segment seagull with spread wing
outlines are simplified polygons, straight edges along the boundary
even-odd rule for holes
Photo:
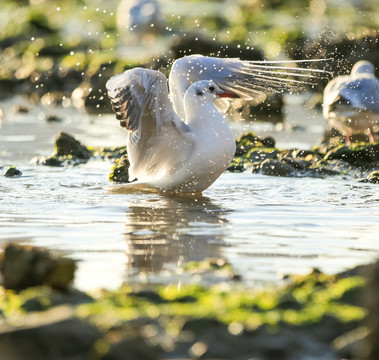
[[[313,83],[323,71],[315,69],[290,68],[272,63],[249,61],[234,59],[206,57],[199,55],[192,55],[174,61],[169,78],[170,98],[166,78],[161,72],[142,68],[135,68],[113,77],[106,84],[108,94],[120,125],[128,131],[127,148],[130,165],[129,176],[131,181],[171,193],[200,193],[211,185],[224,171],[229,165],[235,153],[235,139],[223,115],[216,106],[216,100],[228,98],[241,98],[250,99],[258,97],[263,98],[268,92],[281,92],[286,89]]]
[[[371,62],[364,60],[360,60],[354,65],[349,75],[339,76],[329,82],[324,91],[323,111],[325,119],[329,122],[330,126],[341,132],[345,136],[348,146],[351,142],[351,136],[355,133],[368,133],[370,143],[374,142],[373,131],[373,127],[379,125],[379,79],[375,77],[375,67]]]

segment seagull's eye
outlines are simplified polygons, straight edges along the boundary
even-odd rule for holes
[[[201,96],[204,94],[203,91],[198,90],[197,92],[196,90],[196,95]]]
[[[208,88],[210,92],[213,92],[215,89],[215,87],[213,86],[211,86]]]

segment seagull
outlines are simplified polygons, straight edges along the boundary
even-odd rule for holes
[[[289,68],[271,63],[258,62],[235,59],[207,57],[200,55],[191,55],[175,61],[169,76],[170,98],[165,75],[158,71],[136,67],[109,79],[106,84],[107,92],[120,125],[127,130],[127,151],[130,164],[129,173],[129,181],[137,180],[128,185],[142,185],[170,193],[201,193],[211,185],[228,167],[234,155],[236,146],[234,136],[217,104],[219,100],[238,98],[248,99],[265,96],[267,92],[280,92],[300,85],[311,84],[324,70],[296,68]]]
[[[351,137],[353,133],[361,133],[365,132],[368,134],[370,143],[374,143],[373,127],[379,125],[379,79],[375,77],[375,67],[371,62],[364,60],[356,62],[349,75],[339,76],[329,82],[324,90],[323,111],[324,116],[331,126],[339,131],[345,136],[347,145],[351,145]]]

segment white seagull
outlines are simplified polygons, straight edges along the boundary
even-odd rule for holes
[[[375,76],[375,67],[371,62],[363,60],[357,62],[353,67],[350,74],[337,77],[329,82],[324,90],[323,111],[324,116],[331,126],[339,131],[345,136],[347,145],[351,144],[351,136],[355,133],[367,133],[369,137],[370,143],[374,142],[373,131],[373,127],[379,125],[379,80]]]
[[[235,139],[223,115],[215,105],[217,99],[238,97],[248,99],[265,96],[267,92],[278,92],[298,86],[311,83],[324,71],[315,69],[289,68],[270,63],[206,57],[199,55],[192,55],[174,61],[169,78],[170,92],[169,96],[166,77],[158,71],[141,68],[135,68],[113,77],[106,84],[108,94],[120,125],[128,131],[127,148],[130,165],[129,172],[129,180],[139,180],[129,185],[137,184],[154,188],[172,193],[200,193],[211,185],[229,165],[235,153]],[[291,79],[287,76],[297,77]]]

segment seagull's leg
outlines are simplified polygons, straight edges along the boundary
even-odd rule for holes
[[[350,146],[352,143],[352,133],[353,132],[349,131],[345,133],[345,141],[347,146]]]
[[[368,129],[368,133],[369,141],[370,143],[374,143],[374,131],[372,126],[371,125]]]

